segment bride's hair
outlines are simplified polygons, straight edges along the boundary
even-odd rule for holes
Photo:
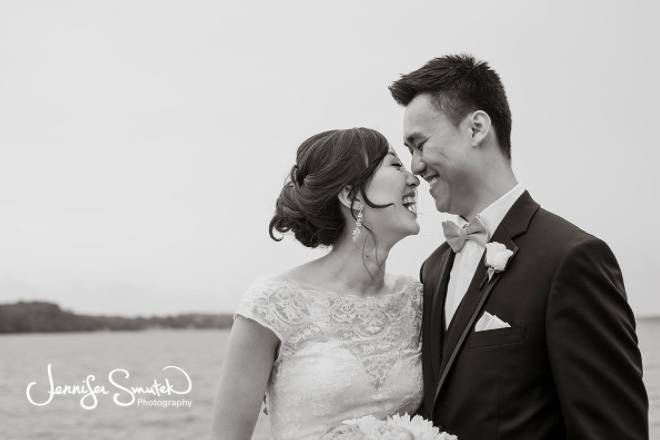
[[[277,241],[282,240],[274,235],[274,230],[282,234],[292,230],[296,239],[305,246],[314,248],[320,245],[333,245],[340,236],[345,227],[346,222],[341,212],[338,196],[343,188],[350,185],[351,214],[355,220],[353,204],[356,195],[360,193],[365,203],[372,207],[385,207],[373,204],[366,196],[365,189],[371,177],[389,151],[389,145],[385,137],[376,130],[365,128],[353,128],[341,130],[331,130],[314,135],[303,142],[298,149],[296,163],[292,168],[287,180],[276,202],[275,213],[269,225],[269,233],[272,239]]]

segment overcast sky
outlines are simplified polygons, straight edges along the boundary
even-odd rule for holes
[[[513,162],[516,175],[539,203],[608,242],[621,262],[631,306],[638,315],[660,314],[658,207],[658,104],[660,97],[658,2],[650,1],[383,2],[161,1],[11,1],[0,2],[0,303],[30,298],[52,301],[77,312],[124,315],[232,311],[253,278],[276,273],[325,252],[305,249],[291,238],[278,244],[268,239],[267,228],[277,195],[302,140],[324,129],[366,126],[383,131],[409,167],[409,156],[402,145],[402,111],[389,96],[386,86],[400,74],[416,69],[430,59],[448,53],[469,52],[490,62],[503,78],[513,115]],[[392,250],[387,270],[416,275],[421,262],[442,240],[439,216],[423,182],[420,189],[421,234],[404,240]]]

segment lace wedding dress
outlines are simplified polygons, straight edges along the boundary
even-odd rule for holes
[[[423,389],[421,359],[421,336],[422,292],[420,283],[409,277],[395,277],[396,289],[384,295],[363,297],[335,292],[295,281],[269,277],[252,283],[235,314],[251,319],[272,330],[281,341],[268,384],[266,398],[273,440],[319,439],[328,429],[347,419],[371,415],[383,417],[397,413],[414,413],[421,402]]]

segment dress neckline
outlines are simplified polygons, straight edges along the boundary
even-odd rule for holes
[[[288,277],[284,278],[276,276],[272,276],[269,280],[285,284],[291,284],[296,286],[301,290],[311,290],[315,292],[319,292],[332,295],[336,297],[347,298],[364,301],[374,301],[398,295],[405,291],[413,284],[411,279],[406,278],[400,287],[390,292],[373,295],[362,296],[351,293],[341,293],[334,289],[321,286],[308,282]]]

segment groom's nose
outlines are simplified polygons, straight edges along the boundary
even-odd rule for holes
[[[411,161],[411,170],[415,175],[419,175],[423,172],[425,168],[425,164],[424,163],[421,159],[420,154],[416,151],[413,155]]]

